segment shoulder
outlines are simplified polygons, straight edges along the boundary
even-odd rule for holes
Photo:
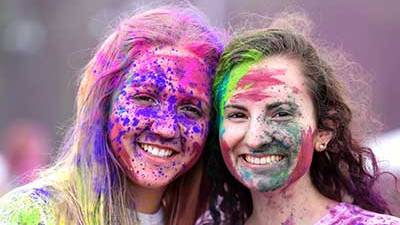
[[[395,217],[390,215],[376,213],[371,211],[366,210],[354,205],[347,203],[340,203],[335,207],[329,210],[329,213],[319,221],[320,222],[316,224],[333,224],[348,225],[353,224],[368,225],[373,224],[388,225],[400,225],[400,218]]]
[[[28,185],[17,188],[8,193],[0,198],[0,225],[6,224],[15,225],[13,224],[35,225],[39,224],[44,225],[54,224],[55,219],[54,204],[52,193],[51,189],[47,187],[42,187],[32,184],[28,184]]]

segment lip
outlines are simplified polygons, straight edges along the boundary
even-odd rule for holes
[[[247,168],[249,168],[255,170],[266,170],[273,169],[273,170],[277,169],[277,170],[283,167],[288,164],[288,156],[286,155],[278,154],[282,156],[284,158],[279,161],[273,163],[261,164],[254,164],[247,162],[244,158],[245,155],[250,155],[254,157],[261,157],[273,155],[279,155],[277,154],[276,154],[256,153],[258,154],[245,153],[247,154],[241,154],[237,156],[238,158],[238,162]]]
[[[147,159],[156,163],[165,163],[175,159],[180,152],[176,151],[176,150],[169,147],[159,145],[151,143],[145,143],[139,142],[135,144],[138,150],[139,149],[142,155]],[[171,156],[167,157],[161,157],[155,156],[151,154],[144,150],[141,146],[143,144],[152,145],[156,147],[165,149],[172,150],[173,152]]]

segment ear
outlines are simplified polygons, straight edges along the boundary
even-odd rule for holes
[[[314,149],[319,152],[321,152],[325,150],[327,146],[331,139],[332,139],[333,135],[332,131],[321,130],[317,130],[314,135]]]

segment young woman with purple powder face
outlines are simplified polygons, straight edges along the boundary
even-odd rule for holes
[[[206,143],[211,113],[211,90],[212,80],[222,47],[218,33],[202,19],[197,10],[191,8],[165,7],[138,13],[122,21],[112,34],[105,40],[85,69],[80,82],[77,100],[77,109],[76,122],[66,139],[63,154],[54,166],[42,173],[43,177],[29,185],[15,190],[4,197],[0,202],[0,224],[15,224],[192,224],[196,216],[202,172],[201,154]]]
[[[217,109],[217,121],[219,136],[220,150],[213,150],[210,168],[213,186],[209,219],[200,219],[205,224],[291,224],[400,224],[400,219],[379,213],[388,212],[385,203],[371,187],[378,176],[375,157],[370,149],[361,146],[359,141],[353,137],[351,128],[352,112],[344,98],[342,86],[337,77],[337,63],[326,59],[323,51],[312,42],[309,35],[291,29],[300,25],[306,28],[309,21],[305,16],[298,14],[290,14],[274,20],[270,28],[251,31],[236,37],[228,44],[221,57],[214,84],[215,105]],[[330,58],[338,61],[343,58]]]

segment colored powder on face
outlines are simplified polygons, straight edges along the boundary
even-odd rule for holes
[[[211,80],[205,72],[205,65],[196,57],[189,56],[159,55],[150,54],[136,61],[137,65],[129,70],[126,75],[129,79],[122,81],[119,90],[125,91],[126,95],[118,94],[114,100],[109,123],[116,123],[110,132],[113,151],[118,160],[130,178],[135,184],[144,186],[165,185],[171,180],[183,173],[196,162],[203,148],[208,129],[208,124],[211,101]],[[140,147],[139,143],[153,143],[161,145],[167,145],[178,150],[181,149],[181,153],[167,162],[152,161]],[[201,111],[200,117],[194,114],[186,105],[197,106]],[[117,109],[120,107],[126,108],[122,111]]]
[[[267,192],[276,190],[288,184],[299,160],[303,160],[303,156],[299,155],[303,141],[301,138],[304,138],[303,132],[298,123],[280,124],[270,124],[266,126],[271,127],[271,130],[265,132],[263,135],[270,136],[271,141],[266,141],[267,136],[261,138],[268,143],[263,149],[255,149],[252,153],[265,151],[271,154],[283,154],[288,156],[287,161],[287,165],[279,168],[265,170],[256,172],[243,166],[242,166],[230,172],[234,175],[235,171],[239,172],[239,181],[244,181],[245,185],[251,188],[255,188],[261,192]],[[304,175],[304,172],[299,174]]]
[[[123,123],[124,126],[128,125],[130,121],[128,118],[124,118]]]
[[[236,89],[238,83],[242,78],[249,71],[250,67],[259,61],[263,58],[263,53],[256,50],[250,50],[246,54],[248,55],[243,57],[248,59],[235,66],[232,70],[227,72],[227,74],[224,74],[224,78],[220,85],[218,86],[217,91],[217,99],[219,100],[218,105],[218,124],[221,129],[222,125],[222,117],[224,113],[224,107],[228,99],[232,97],[233,93]]]
[[[267,185],[263,182],[258,183],[258,190],[261,192],[273,191],[281,187],[283,182],[287,179],[288,175],[288,171],[286,169],[275,174],[273,174],[271,175],[269,180],[268,181],[268,185]],[[263,186],[264,184],[265,186]]]
[[[283,225],[295,225],[293,217],[293,214],[291,214],[290,217],[285,220],[282,224]]]
[[[240,175],[243,179],[244,180],[248,182],[251,182],[253,177],[253,173],[252,173],[249,171],[245,169],[241,168],[239,168],[239,173]]]
[[[194,126],[193,129],[194,134],[195,133],[199,133],[201,130],[198,126]]]
[[[230,147],[229,146],[224,139],[221,138],[222,137],[221,135],[219,140],[219,141],[222,153],[223,161],[224,159],[225,164],[229,171],[231,171],[232,175],[236,177],[236,179],[240,180],[240,176],[235,172],[236,170],[236,169],[233,164],[233,162],[231,159],[229,154],[227,153],[230,151]]]
[[[138,125],[139,121],[137,118],[133,118],[132,120],[132,124],[131,122],[132,126],[136,127]]]
[[[264,99],[269,96],[263,92],[267,87],[276,85],[285,84],[280,80],[275,78],[272,76],[283,75],[287,72],[283,69],[275,70],[261,69],[263,70],[257,70],[251,71],[242,78],[239,82],[237,86],[238,89],[247,89],[251,88],[251,90],[241,93],[235,95],[235,99],[239,100],[240,99],[245,99],[255,101],[259,101]]]
[[[224,127],[220,127],[219,132],[219,136],[223,136],[225,132],[225,128]]]
[[[298,151],[297,163],[289,179],[287,186],[291,186],[289,185],[294,182],[305,174],[309,169],[310,168],[313,154],[313,132],[311,127],[310,126],[306,132],[302,131],[301,138],[301,145]]]

